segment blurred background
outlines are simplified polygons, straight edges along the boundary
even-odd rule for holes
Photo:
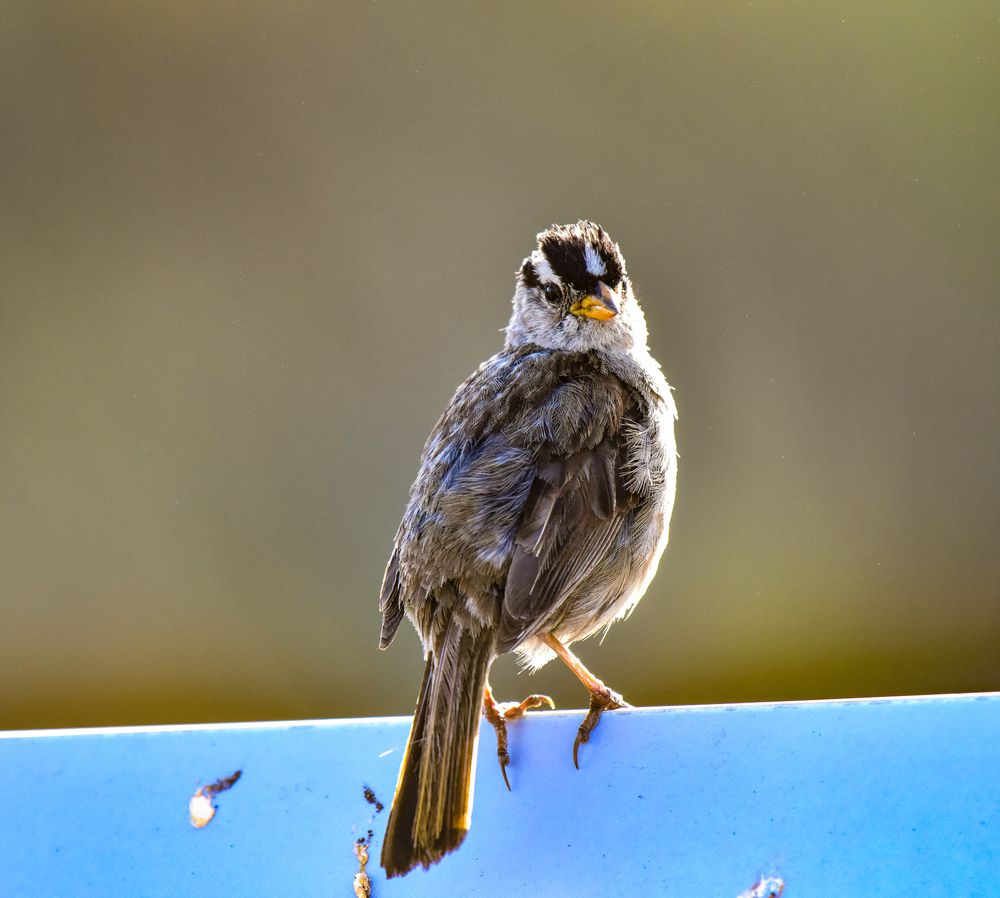
[[[677,393],[681,466],[672,537],[657,579],[631,619],[577,650],[598,674],[638,705],[1000,689],[1000,10],[995,3],[602,3],[414,4],[321,2],[4,4],[0,49],[0,728],[410,714],[423,661],[408,624],[387,653],[377,651],[379,582],[424,439],[458,383],[500,347],[516,270],[544,226],[591,217],[620,241],[650,325],[651,346]],[[586,696],[566,669],[552,664],[529,681],[507,657],[492,676],[501,698],[548,691],[562,707],[581,707]]]

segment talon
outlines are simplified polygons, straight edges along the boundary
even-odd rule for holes
[[[506,771],[506,768],[510,761],[508,752],[504,749],[498,749],[498,759],[502,775],[506,786],[509,792],[512,791]]]
[[[579,771],[578,754],[579,746],[589,741],[589,730],[585,730],[583,725],[581,725],[576,736],[573,747],[573,759],[575,768]]]
[[[555,710],[555,705],[550,696],[538,694],[532,694],[518,704],[507,704],[499,706],[503,709],[503,715],[508,720],[513,720],[523,715],[529,710],[539,708],[547,705],[550,709]]]

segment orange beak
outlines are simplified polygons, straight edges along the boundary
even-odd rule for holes
[[[609,320],[619,314],[621,300],[618,294],[613,291],[605,284],[599,281],[595,293],[587,296],[574,303],[570,309],[572,314],[600,320]]]

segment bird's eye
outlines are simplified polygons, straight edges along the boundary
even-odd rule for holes
[[[556,303],[560,301],[562,297],[562,292],[559,286],[552,283],[543,284],[543,292],[546,299],[551,303]]]

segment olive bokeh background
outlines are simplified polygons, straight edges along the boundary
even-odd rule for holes
[[[589,216],[620,241],[650,324],[651,342],[679,401],[680,485],[670,545],[653,586],[631,619],[578,649],[587,664],[636,704],[681,703],[1000,689],[1000,7],[995,3],[457,3],[313,2],[5,4],[0,35],[0,728],[410,713],[423,663],[408,625],[387,654],[377,651],[377,588],[424,439],[458,382],[501,345],[515,271],[543,226]],[[586,697],[567,671],[553,664],[529,680],[506,658],[492,677],[502,698],[549,690],[561,706],[579,707]]]

